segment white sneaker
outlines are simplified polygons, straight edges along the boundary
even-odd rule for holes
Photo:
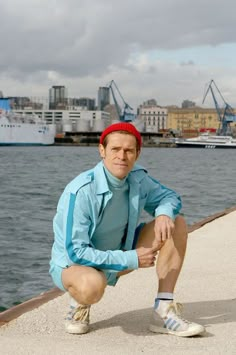
[[[80,305],[76,307],[70,306],[70,311],[69,311],[65,321],[65,328],[68,333],[73,334],[84,334],[88,332],[89,330],[89,320],[90,306]]]
[[[170,334],[182,337],[188,337],[200,334],[204,332],[205,328],[201,325],[196,323],[190,322],[182,318],[180,314],[182,310],[183,306],[179,303],[161,301],[157,309],[153,311],[151,323],[149,327],[149,330],[156,333],[161,333]]]

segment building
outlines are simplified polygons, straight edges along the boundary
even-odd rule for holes
[[[65,86],[51,86],[53,87],[49,89],[49,109],[67,109],[67,105],[68,95],[67,88],[66,90]]]
[[[121,120],[120,119],[120,118],[117,111],[115,104],[109,104],[104,107],[104,111],[109,113],[110,115],[111,123],[117,121]]]
[[[171,106],[168,110],[168,129],[170,129],[179,132],[180,134],[193,136],[198,134],[202,131],[207,131],[216,132],[219,127],[219,122],[218,115],[215,109],[211,108],[191,107],[193,108],[171,108]]]
[[[184,100],[182,103],[181,107],[184,108],[191,108],[196,106],[195,102],[188,100]]]
[[[98,94],[98,110],[104,110],[105,106],[109,105],[110,103],[110,91],[109,87],[99,87]]]
[[[143,123],[145,132],[153,133],[157,133],[159,132],[167,129],[167,122],[168,112],[167,108],[163,107],[157,105],[155,100],[152,99],[145,102],[141,105],[140,105],[138,110],[139,114],[138,116],[139,118]]]
[[[96,109],[95,104],[95,99],[93,99],[85,97],[80,97],[82,98],[69,98],[68,101],[68,105],[67,109],[70,110],[84,110],[93,111]]]
[[[149,99],[143,103],[143,106],[157,106],[157,101],[154,99]]]
[[[56,129],[57,133],[61,133],[91,132],[89,131],[101,132],[109,124],[110,120],[110,114],[106,112],[102,111],[75,110],[12,110],[16,113],[25,115],[34,116],[46,121],[48,124],[52,123],[56,124]]]
[[[78,106],[82,107],[82,108],[90,111],[94,111],[95,109],[95,99],[93,99],[85,97],[82,97],[77,100]]]
[[[37,102],[34,98],[26,97],[22,97],[19,96],[15,97],[9,97],[7,98],[11,101],[10,102],[11,109],[15,110],[16,109],[22,110],[27,109],[33,110],[38,109],[43,109],[43,103]]]

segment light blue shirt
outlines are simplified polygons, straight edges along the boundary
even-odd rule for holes
[[[128,199],[128,221],[126,237],[122,246],[126,251],[120,250],[99,250],[94,246],[100,243],[96,239],[101,237],[101,229],[96,237],[96,230],[99,225],[102,225],[102,219],[108,203],[114,196],[109,186],[102,162],[99,162],[94,168],[83,173],[78,176],[67,185],[59,200],[56,214],[53,221],[54,237],[54,243],[52,249],[52,262],[57,265],[64,268],[74,264],[89,266],[102,270],[112,272],[117,272],[125,270],[138,268],[138,259],[136,250],[132,250],[135,231],[138,224],[141,213],[143,209],[154,217],[161,215],[166,215],[173,219],[178,215],[181,208],[181,198],[172,190],[167,188],[148,175],[147,171],[141,166],[135,165],[133,169],[128,175],[126,180],[129,188]],[[110,220],[111,226],[119,216],[119,210]],[[106,241],[102,242],[105,246]]]

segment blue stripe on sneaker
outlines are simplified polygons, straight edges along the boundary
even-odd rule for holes
[[[168,328],[169,324],[174,320],[172,318],[168,318],[165,322],[166,327]]]
[[[171,331],[177,322],[176,321],[176,320],[173,320],[168,326],[168,327]]]
[[[175,327],[171,330],[176,331],[177,331],[177,330],[180,326],[180,324],[178,322]]]

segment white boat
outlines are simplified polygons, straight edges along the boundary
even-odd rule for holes
[[[209,133],[205,133],[197,137],[192,138],[182,139],[176,138],[175,143],[177,147],[190,148],[197,148],[216,149],[220,148],[227,149],[236,149],[236,139],[231,136],[223,136],[217,135],[215,136],[207,134]]]
[[[53,145],[56,133],[56,128],[54,124],[48,124],[36,116],[18,115],[9,110],[1,109],[0,105],[0,146],[20,145],[24,146],[29,145]]]

